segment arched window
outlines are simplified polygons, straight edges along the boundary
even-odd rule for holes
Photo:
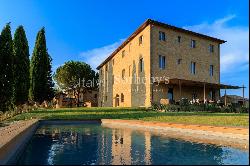
[[[144,64],[142,56],[139,60],[139,71],[142,72],[143,72],[144,68]]]
[[[121,102],[124,102],[124,95],[125,94],[121,93]]]
[[[120,95],[116,94],[115,101],[115,107],[118,107],[119,105],[119,96]]]

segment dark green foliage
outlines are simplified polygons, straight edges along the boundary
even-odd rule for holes
[[[220,106],[220,102],[219,104],[215,103],[209,103],[205,104],[201,103],[196,103],[190,104],[188,101],[188,99],[183,99],[178,103],[180,104],[170,104],[166,105],[158,103],[152,103],[152,105],[150,109],[154,111],[169,112],[202,112],[221,113],[247,113],[249,112],[249,108],[242,106],[239,104],[231,104],[228,106],[223,106],[225,107]]]
[[[54,78],[60,88],[60,89],[68,91],[68,90],[73,91],[73,95],[77,97],[78,101],[77,102],[78,107],[79,105],[79,98],[80,92],[83,92],[87,90],[96,89],[97,87],[98,74],[93,70],[91,69],[90,65],[87,64],[83,62],[79,62],[69,61],[64,64],[64,65],[57,68]]]
[[[29,67],[30,67],[29,60],[29,48],[28,43],[25,32],[23,28],[23,26],[19,26],[16,30],[14,36],[13,42],[14,58],[14,69],[15,89],[15,102],[18,106],[18,104],[22,104],[28,101],[29,88],[30,84],[30,80]]]
[[[95,71],[91,69],[90,65],[87,64],[83,62],[74,61],[71,61],[67,62],[63,65],[57,68],[54,78],[60,88],[64,90],[73,89],[77,86],[82,87],[86,87],[86,89],[90,89],[97,88],[97,86],[96,82],[98,79],[98,75]],[[87,84],[89,83],[93,83],[94,80],[94,86],[87,86],[91,84]],[[84,78],[84,83],[83,81]]]
[[[0,111],[5,112],[13,109],[14,91],[14,86],[13,67],[13,46],[11,33],[11,29],[9,24],[7,24],[4,28],[1,33],[0,40]]]
[[[249,108],[248,108],[244,106],[240,106],[231,105],[221,108],[220,112],[225,113],[249,113]]]
[[[207,104],[203,105],[205,104],[202,105],[206,107],[205,108],[204,110],[210,112],[220,112],[220,108],[217,104],[211,103],[213,104]]]
[[[182,98],[180,101],[180,105],[182,106],[186,106],[189,105],[189,102],[187,98]]]
[[[47,90],[46,94],[47,94],[46,100],[50,101],[51,100],[52,100],[55,95],[54,83],[52,79],[52,59],[50,55],[49,54],[47,55],[48,59],[48,67],[47,72],[48,70],[47,77],[47,85],[46,90]]]
[[[30,68],[30,74],[31,79],[30,84],[30,89],[29,93],[30,97],[31,100],[36,101],[40,103],[46,100],[50,100],[53,96],[54,95],[52,90],[53,88],[53,84],[51,76],[51,59],[47,51],[45,34],[45,30],[43,27],[38,33],[36,39],[36,41],[32,56]]]
[[[224,113],[248,113],[250,109],[239,105],[235,105],[235,104],[224,107],[222,107],[219,105],[213,103],[205,104],[201,103],[203,104],[194,103],[196,104],[187,104],[185,101],[185,104],[176,105],[174,104],[162,105],[164,104],[154,103],[152,105],[151,110],[155,111],[168,112],[199,112]]]
[[[149,108],[154,111],[159,111],[160,109],[160,105],[156,103],[152,103],[152,106]]]
[[[176,112],[180,111],[180,108],[182,108],[178,105],[171,104],[167,105],[162,105],[163,110],[165,110],[165,112]]]

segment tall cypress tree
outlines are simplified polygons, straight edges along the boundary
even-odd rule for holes
[[[5,112],[13,109],[14,91],[14,86],[13,67],[13,45],[12,40],[10,23],[8,23],[3,29],[1,33],[0,40],[0,111]]]
[[[28,102],[28,98],[30,82],[29,66],[30,68],[29,59],[29,48],[28,43],[25,32],[23,26],[19,26],[16,30],[14,36],[13,42],[14,58],[14,69],[15,89],[15,103],[17,104],[21,104],[26,102],[27,100]]]
[[[31,76],[30,89],[30,98],[31,100],[36,101],[40,103],[44,101],[45,100],[49,100],[50,96],[48,88],[52,88],[50,83],[49,83],[52,79],[50,74],[51,70],[51,59],[47,51],[46,41],[45,34],[45,30],[43,27],[38,33],[36,39],[35,48],[34,48],[32,57],[31,61],[30,72]]]
[[[46,87],[47,91],[47,95],[46,100],[50,101],[51,100],[52,100],[55,94],[54,85],[54,83],[52,79],[52,59],[50,55],[48,54],[47,53],[48,61],[48,67],[47,71],[48,69],[47,78],[47,89]]]

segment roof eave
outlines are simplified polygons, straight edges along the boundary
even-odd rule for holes
[[[124,41],[116,50],[101,63],[96,69],[98,70],[105,64],[119,51],[130,41],[146,27],[150,24],[161,26],[168,28],[173,29],[186,33],[188,33],[199,36],[199,37],[206,38],[210,40],[213,40],[219,42],[219,44],[223,44],[223,43],[227,42],[227,41],[212,37],[195,32],[181,28],[176,27],[171,25],[159,22],[151,19],[147,19],[143,24]]]

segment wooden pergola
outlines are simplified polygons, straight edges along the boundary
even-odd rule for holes
[[[225,103],[223,104],[227,105],[226,96],[226,90],[229,89],[238,89],[242,88],[243,90],[243,99],[244,97],[244,89],[247,87],[244,87],[244,84],[242,87],[238,86],[229,85],[217,83],[213,83],[197,81],[189,80],[185,79],[173,78],[174,79],[169,79],[169,84],[176,85],[180,86],[179,87],[179,92],[181,97],[182,93],[182,86],[190,86],[199,87],[203,88],[203,100],[205,104],[206,94],[206,88],[219,89],[217,90],[224,89],[225,89]]]

